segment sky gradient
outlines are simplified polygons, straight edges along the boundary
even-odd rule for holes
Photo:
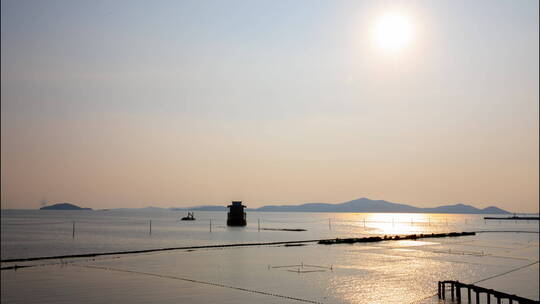
[[[539,30],[538,1],[111,1],[1,1],[1,164],[2,208],[38,208],[42,201],[75,203],[85,207],[100,208],[159,206],[164,207],[227,203],[232,200],[244,200],[249,207],[310,202],[336,203],[362,197],[429,207],[445,204],[464,203],[480,207],[494,205],[514,212],[538,212],[539,192],[539,106]],[[395,11],[411,18],[415,38],[405,49],[390,53],[376,47],[372,34],[378,16]]]

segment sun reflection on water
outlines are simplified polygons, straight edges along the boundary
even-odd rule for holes
[[[366,221],[366,227],[375,228],[383,234],[397,234],[421,232],[428,231],[424,227],[429,221],[429,217],[425,214],[405,214],[393,213],[383,214],[380,213],[376,214],[368,214]]]
[[[390,235],[403,234],[428,233],[453,230],[456,224],[463,224],[467,221],[465,218],[464,223],[458,222],[458,219],[452,214],[407,213],[345,213],[339,215],[332,219],[334,225],[340,224],[349,226],[349,232],[352,234],[365,234]]]

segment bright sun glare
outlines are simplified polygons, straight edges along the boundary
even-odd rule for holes
[[[386,51],[394,52],[400,50],[409,45],[413,38],[413,28],[410,19],[405,15],[397,13],[388,13],[378,18],[374,32],[374,38],[377,46]]]

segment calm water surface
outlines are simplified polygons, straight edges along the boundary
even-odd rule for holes
[[[51,256],[71,254],[188,246],[254,242],[300,240],[342,237],[353,237],[371,235],[484,230],[523,230],[538,231],[538,221],[484,221],[483,215],[427,214],[338,213],[298,213],[254,212],[248,213],[248,227],[226,227],[226,212],[196,212],[197,221],[178,221],[186,212],[158,211],[53,211],[30,210],[1,210],[1,254],[3,259]],[[270,231],[264,228],[298,228],[308,230],[300,232]],[[73,222],[75,222],[75,237],[73,237]]]
[[[68,264],[53,260],[43,264],[49,265],[2,272],[2,302],[80,302],[91,303],[118,301],[137,303],[159,302],[164,303],[238,303],[242,302],[281,303],[308,301],[324,303],[437,303],[435,294],[438,280],[456,279],[538,300],[538,222],[484,221],[482,215],[422,214],[303,213],[248,213],[248,227],[240,228],[225,227],[225,212],[197,212],[195,222],[179,222],[185,212],[97,211],[27,211],[3,210],[2,215],[2,259],[198,245],[297,240],[374,235],[460,231],[492,231],[466,237],[383,242],[378,243],[328,246],[313,244],[299,247],[259,246],[223,249],[181,250],[122,256],[109,256],[92,259],[74,259]],[[263,228],[299,228],[308,230],[300,232],[270,231]],[[537,233],[512,233],[507,231],[525,231]],[[75,220],[75,238],[71,236]]]

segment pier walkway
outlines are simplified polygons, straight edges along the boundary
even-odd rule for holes
[[[509,294],[491,289],[485,288],[471,284],[467,284],[457,281],[447,280],[449,281],[438,281],[438,299],[446,299],[446,292],[448,284],[450,288],[450,296],[453,301],[455,300],[459,303],[462,303],[462,289],[466,288],[467,296],[467,303],[472,303],[472,297],[471,293],[474,292],[475,299],[475,303],[480,304],[480,294],[485,292],[486,296],[485,299],[487,304],[491,304],[491,296],[496,299],[497,304],[501,304],[502,299],[507,299],[510,304],[514,303],[527,304],[538,304],[540,302],[514,295]]]

